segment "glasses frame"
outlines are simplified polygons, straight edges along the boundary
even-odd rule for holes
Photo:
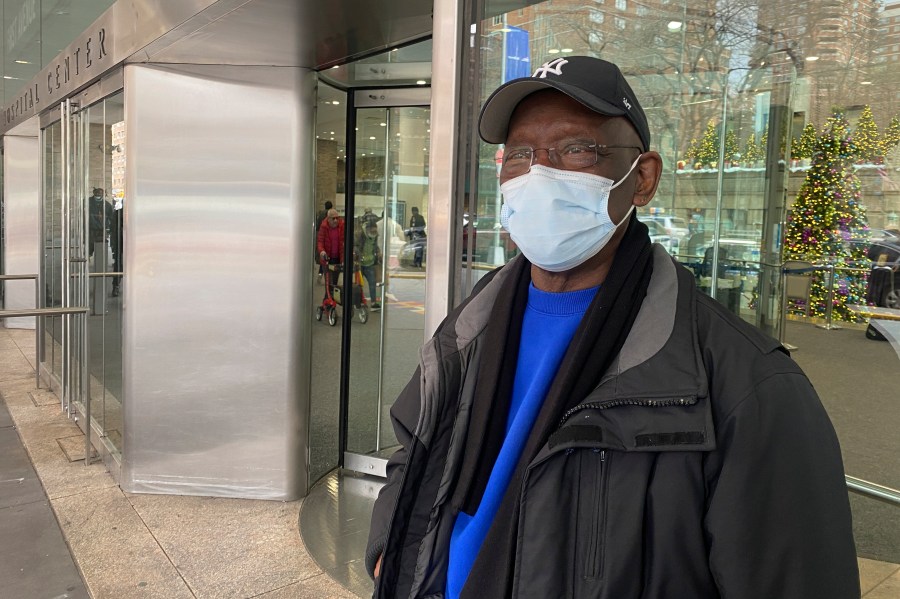
[[[535,162],[536,152],[542,150],[547,151],[549,161],[553,167],[563,170],[569,170],[573,171],[586,169],[595,166],[599,161],[601,149],[635,149],[642,154],[645,151],[640,147],[636,146],[599,144],[595,141],[591,140],[566,140],[569,142],[562,146],[564,148],[577,143],[581,143],[594,150],[594,161],[587,165],[575,168],[567,168],[562,165],[562,161],[556,147],[540,148],[534,148],[530,146],[519,146],[505,147],[499,175],[504,176],[507,166],[507,157],[511,153],[510,150],[521,151],[526,150],[530,151],[531,156],[528,168],[520,173],[513,175],[506,174],[510,176],[520,176],[529,172]]]

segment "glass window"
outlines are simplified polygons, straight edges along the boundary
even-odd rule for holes
[[[113,4],[114,0],[88,0],[52,2],[33,0],[2,0],[3,48],[2,74],[4,103],[15,97],[26,84],[107,9]]]
[[[900,362],[887,344],[875,345],[864,340],[865,319],[854,306],[891,302],[895,296],[868,286],[873,262],[867,257],[880,232],[900,227],[900,43],[880,32],[895,25],[883,2],[858,2],[858,28],[849,27],[853,1],[816,3],[716,2],[714,11],[686,2],[637,3],[639,19],[605,18],[597,3],[567,4],[563,11],[542,2],[526,5],[514,25],[526,31],[531,67],[569,55],[593,55],[619,64],[646,110],[654,148],[662,155],[664,172],[654,201],[638,217],[653,223],[653,238],[694,272],[698,285],[732,312],[770,334],[803,348],[794,355],[820,392],[841,439],[847,474],[895,488],[900,487],[900,469],[886,469],[876,456],[897,455],[896,405],[884,406],[885,381],[900,382]],[[476,141],[477,165],[464,199],[467,228],[481,249],[463,281],[476,282],[479,274],[513,257],[517,251],[496,219],[504,199],[498,190],[496,163],[504,148]],[[900,525],[890,507],[853,495],[859,555],[900,564]],[[803,254],[818,265],[807,315],[783,307],[781,261]],[[471,106],[474,120],[485,99],[503,80],[503,39],[484,33]],[[830,240],[827,249],[807,243],[813,224],[803,220],[807,211],[823,222],[826,208],[842,215],[833,229],[814,230]],[[822,140],[848,138],[855,142],[851,155],[825,151]],[[852,202],[825,203],[817,190],[827,186]],[[486,15],[509,11],[509,2],[485,0]],[[844,328],[841,332],[814,327],[825,322],[827,305],[829,317]],[[877,382],[871,375],[872,363],[879,363]],[[616,9],[627,10],[627,0],[616,0]]]

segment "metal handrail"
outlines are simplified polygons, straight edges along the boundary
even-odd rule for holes
[[[35,332],[36,336],[35,349],[35,372],[36,388],[40,389],[40,360],[43,337],[40,319],[35,318]],[[40,286],[38,281],[39,274],[4,274],[0,276],[0,282],[11,280],[35,280],[35,308],[37,309],[40,304]],[[4,317],[13,317],[11,314]],[[5,300],[5,292],[4,294],[4,302]],[[1,313],[7,311],[0,311]]]
[[[900,506],[900,491],[847,475],[845,475],[846,484],[849,490],[855,493],[895,505]]]
[[[57,316],[62,315],[86,313],[89,309],[85,307],[62,307],[58,308],[41,308],[31,309],[9,310],[0,310],[0,318],[38,316]]]

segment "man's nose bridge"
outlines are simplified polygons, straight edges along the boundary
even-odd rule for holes
[[[555,158],[550,155],[555,150],[552,148],[534,148],[532,153],[533,155],[532,164],[536,164],[554,166],[556,162]],[[538,152],[542,152],[541,151],[546,153],[546,157],[543,162],[539,162]]]

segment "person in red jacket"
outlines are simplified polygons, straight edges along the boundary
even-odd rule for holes
[[[328,210],[326,218],[320,224],[317,239],[317,247],[319,259],[329,263],[338,263],[343,261],[344,253],[343,241],[344,233],[344,220],[340,218],[337,210],[333,209]]]
[[[320,224],[317,237],[317,253],[321,264],[342,264],[344,259],[344,220],[339,217],[338,211],[332,208],[328,210],[326,218]],[[325,284],[336,285],[336,277],[332,276]]]

